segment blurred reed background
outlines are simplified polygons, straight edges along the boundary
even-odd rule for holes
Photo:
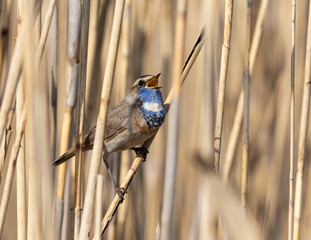
[[[1,147],[0,152],[0,228],[1,239],[77,239],[85,210],[84,202],[92,151],[85,153],[81,164],[75,164],[74,158],[67,164],[55,168],[50,163],[81,138],[81,119],[84,135],[95,125],[101,103],[100,99],[111,36],[115,5],[124,7],[121,32],[110,101],[109,108],[118,104],[133,81],[142,75],[161,73],[160,82],[164,99],[168,96],[174,81],[178,83],[181,68],[204,26],[205,32],[204,44],[189,73],[179,95],[175,93],[171,111],[150,147],[146,162],[142,163],[112,221],[102,236],[106,239],[311,239],[311,194],[310,135],[304,127],[308,120],[310,93],[310,56],[311,28],[307,42],[310,0],[297,1],[241,0],[181,0],[171,1],[105,0],[79,1],[1,0],[0,75],[0,97],[1,101],[0,120]],[[102,221],[116,193],[105,167],[101,164],[93,213],[90,238],[100,239]],[[136,155],[132,152],[125,151],[110,156],[113,173],[122,183]],[[219,161],[219,172],[214,173],[215,156]],[[233,7],[232,30],[230,24],[230,7]],[[298,171],[298,182],[289,180]],[[289,199],[293,200],[295,187],[295,211]],[[301,115],[303,94],[305,112]],[[26,138],[22,138],[24,121]],[[225,53],[229,54],[228,66],[226,60]],[[223,93],[224,104],[219,103]],[[84,118],[79,114],[84,108]],[[291,84],[295,79],[295,89]],[[167,134],[173,133],[175,138]]]

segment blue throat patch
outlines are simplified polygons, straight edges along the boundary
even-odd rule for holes
[[[160,127],[163,123],[165,119],[165,110],[163,104],[162,95],[160,91],[157,89],[144,87],[139,90],[138,95],[143,104],[140,108],[143,114],[144,119],[146,122],[152,129]],[[144,107],[144,103],[153,104],[158,104],[162,106],[162,108],[152,111],[154,110],[149,110]]]

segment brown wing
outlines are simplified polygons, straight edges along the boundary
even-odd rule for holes
[[[107,119],[105,134],[105,141],[109,141],[115,136],[120,133],[124,131],[128,128],[128,120],[132,120],[133,119],[132,114],[133,116],[133,109],[130,105],[125,103],[121,103],[108,114]],[[94,141],[96,130],[96,125],[95,125],[88,134],[84,136],[83,143],[83,151],[85,151],[89,150],[93,148]],[[75,155],[76,149],[77,148],[73,147],[53,162],[53,165],[58,165],[66,161]]]
[[[133,111],[130,110],[134,108],[132,108],[127,104],[120,104],[116,107],[108,114],[107,119],[105,134],[105,141],[109,141],[118,134],[126,130],[128,122],[128,120],[132,119],[132,117]],[[91,130],[84,138],[84,147],[82,147],[86,150],[90,149],[93,147],[96,129],[96,124]]]

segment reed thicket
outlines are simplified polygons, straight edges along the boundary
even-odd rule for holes
[[[311,1],[227,0],[204,0],[148,1],[128,0],[40,1],[2,0],[0,10],[0,210],[0,239],[85,239],[89,236],[95,239],[219,239],[227,237],[231,239],[311,239],[311,202],[311,150],[311,138],[308,129],[310,100],[311,24]],[[150,150],[145,163],[141,157],[129,151],[110,155],[112,173],[126,191],[123,203],[115,192],[112,182],[102,161],[102,143],[107,112],[119,103],[134,80],[143,74],[158,74],[161,88],[168,112],[166,122],[152,139],[143,145]],[[50,162],[76,144],[97,123],[94,151],[78,154],[67,163],[55,168]],[[195,44],[204,26],[205,32]],[[182,68],[190,53],[189,63]]]

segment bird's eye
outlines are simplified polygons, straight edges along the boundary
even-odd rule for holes
[[[144,83],[141,79],[138,83],[139,86],[143,86],[144,84]]]

